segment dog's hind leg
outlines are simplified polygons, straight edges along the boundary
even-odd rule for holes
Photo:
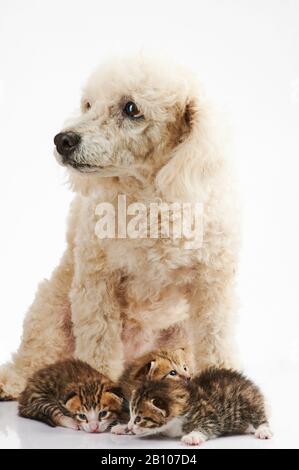
[[[50,280],[46,280],[40,285],[35,299],[26,317],[24,322],[22,342],[18,351],[14,354],[11,362],[0,367],[0,400],[6,400],[18,397],[24,388],[27,378],[36,370],[59,359],[63,359],[71,355],[73,351],[74,345],[71,326],[71,315],[69,299],[69,292],[73,276],[73,267],[71,250],[68,250],[64,255],[59,266],[55,270]]]

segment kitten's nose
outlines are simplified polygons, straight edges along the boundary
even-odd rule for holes
[[[98,431],[99,430],[99,426],[97,422],[91,422],[90,425],[90,431],[94,433]]]

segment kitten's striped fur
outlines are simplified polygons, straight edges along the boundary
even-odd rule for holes
[[[19,412],[20,416],[42,421],[51,426],[63,426],[75,429],[80,429],[90,432],[100,432],[106,430],[112,423],[126,421],[128,416],[125,406],[125,402],[119,390],[108,378],[98,372],[86,363],[79,360],[72,359],[55,363],[36,372],[28,381],[25,389],[19,397]]]
[[[264,398],[259,388],[243,375],[236,371],[218,368],[210,368],[193,378],[189,383],[164,381],[148,381],[134,392],[131,403],[131,417],[128,428],[137,435],[143,436],[156,433],[162,433],[172,436],[183,436],[182,441],[187,444],[199,444],[208,439],[229,434],[243,434],[255,431],[257,438],[268,438],[272,436],[268,423]]]

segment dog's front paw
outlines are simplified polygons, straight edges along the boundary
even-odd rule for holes
[[[207,437],[202,433],[197,431],[193,431],[188,434],[184,435],[181,440],[184,444],[191,445],[200,445],[206,441],[207,439]]]
[[[6,363],[0,367],[0,401],[4,401],[17,400],[20,394],[24,389],[26,385],[26,379],[18,373],[20,372],[16,370],[14,364],[10,363]]]
[[[128,428],[126,424],[117,424],[111,428],[111,432],[114,434],[121,435],[133,434],[128,430]]]
[[[3,385],[2,387],[0,383],[0,401],[11,401],[16,399],[7,393],[5,391],[3,387]]]

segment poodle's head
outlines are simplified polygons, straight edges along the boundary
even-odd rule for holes
[[[181,67],[160,62],[156,63],[141,56],[134,59],[116,61],[104,64],[93,73],[84,89],[81,104],[81,112],[79,116],[70,120],[62,131],[55,136],[55,154],[58,161],[69,169],[75,186],[80,188],[80,182],[87,178],[89,187],[99,185],[101,177],[125,177],[130,176],[154,180],[163,186],[178,175],[182,178],[185,166],[189,166],[190,173],[195,171],[194,163],[201,167],[206,156],[199,147],[206,144],[207,137],[205,129],[206,121],[204,100],[198,92],[196,82],[191,74]]]

